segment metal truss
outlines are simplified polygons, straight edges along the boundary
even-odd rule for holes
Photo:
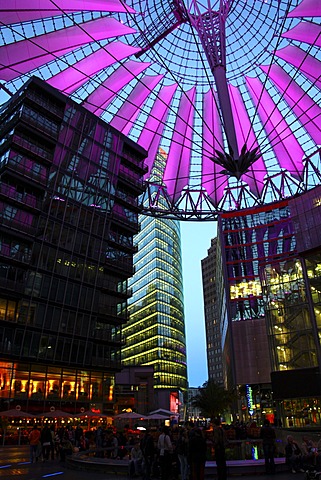
[[[175,202],[171,198],[168,194],[165,186],[163,185],[146,181],[145,187],[145,191],[141,198],[140,205],[143,214],[156,217],[190,221],[210,221],[217,220],[220,213],[253,207],[280,201],[280,200],[296,196],[304,193],[308,190],[320,184],[321,180],[321,172],[319,167],[311,157],[306,160],[303,175],[303,181],[298,181],[294,179],[285,171],[281,171],[277,174],[269,176],[266,179],[264,188],[261,196],[257,197],[252,193],[247,185],[240,183],[226,188],[222,200],[219,205],[215,205],[204,189],[187,187],[182,193],[181,197]],[[319,157],[321,163],[321,148],[316,153]]]

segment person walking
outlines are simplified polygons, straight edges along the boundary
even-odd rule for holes
[[[30,455],[30,462],[33,463],[38,460],[37,451],[39,446],[40,438],[41,433],[40,432],[35,424],[29,435]]]
[[[146,428],[146,430],[141,441],[141,447],[143,455],[144,460],[143,463],[143,480],[150,480],[152,467],[154,461],[155,451],[154,440],[148,428]]]
[[[180,467],[181,480],[188,480],[189,472],[188,458],[189,444],[188,433],[186,429],[187,428],[180,428],[176,447],[176,451],[178,456]]]
[[[171,440],[169,433],[169,428],[165,426],[162,431],[158,439],[158,444],[157,444],[159,452],[159,459],[161,474],[161,480],[169,480],[171,477],[171,468],[173,448]]]
[[[206,452],[207,448],[206,441],[201,430],[198,428],[194,428],[193,433],[189,439],[188,456],[188,461],[190,466],[191,476],[191,480],[204,480],[205,470],[206,456]]]
[[[51,432],[48,426],[46,425],[45,425],[41,432],[40,438],[42,447],[43,462],[49,460],[49,457],[51,450],[52,437]]]
[[[275,474],[275,463],[274,459],[276,447],[275,443],[276,437],[275,430],[271,427],[269,419],[265,419],[263,426],[260,432],[260,436],[262,440],[263,449],[265,461],[265,470],[267,474]]]
[[[213,438],[213,442],[215,450],[215,457],[217,469],[217,474],[218,480],[227,480],[227,473],[226,456],[225,449],[227,444],[227,440],[225,432],[222,427],[220,419],[216,418],[214,421]]]

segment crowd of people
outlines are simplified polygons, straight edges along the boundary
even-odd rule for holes
[[[66,456],[79,451],[86,450],[89,455],[106,458],[117,459],[129,458],[129,477],[141,477],[145,480],[156,478],[167,480],[176,479],[180,475],[180,480],[204,480],[205,466],[209,446],[215,449],[218,472],[218,480],[226,480],[226,461],[225,457],[226,435],[219,420],[217,420],[209,438],[202,429],[189,422],[175,429],[175,435],[170,427],[163,427],[156,432],[146,428],[142,435],[138,436],[131,433],[130,429],[124,429],[124,432],[117,432],[111,428],[104,428],[100,426],[93,431],[84,432],[80,425],[75,428],[70,426],[58,428],[45,426],[41,430],[35,425],[29,435],[30,457],[30,462],[45,461],[58,458],[61,462],[65,461]]]
[[[146,429],[141,439],[136,441],[130,453],[129,470],[130,477],[135,477],[142,476],[143,480],[150,480],[151,477],[169,480],[178,478],[178,473],[181,480],[203,480],[205,475],[205,465],[207,458],[208,444],[209,438],[205,435],[203,430],[197,427],[191,422],[186,422],[183,426],[179,427],[175,437],[169,427],[163,427],[156,442],[149,429]],[[225,457],[226,435],[218,419],[214,424],[210,442],[215,449],[215,456],[217,464],[218,480],[226,480],[227,476],[226,461]]]
[[[304,472],[312,468],[318,471],[321,471],[321,440],[315,442],[306,435],[302,435],[302,441],[300,444],[296,441],[294,439],[292,435],[288,435],[285,450],[286,461],[289,467],[294,474],[298,472]]]
[[[214,457],[217,467],[217,480],[226,480],[227,476],[226,459],[225,451],[228,444],[226,429],[222,427],[220,420],[216,419],[213,423],[213,429],[202,429],[190,422],[173,429],[165,426],[160,429],[151,431],[148,427],[139,435],[133,433],[129,428],[125,428],[123,432],[117,432],[112,428],[99,426],[94,430],[88,430],[84,432],[81,426],[58,427],[45,425],[41,430],[35,425],[29,435],[30,457],[30,462],[45,461],[56,459],[64,462],[67,455],[80,451],[86,451],[88,455],[105,458],[116,459],[128,459],[129,477],[141,477],[145,480],[152,478],[158,478],[162,480],[169,480],[179,478],[183,480],[204,480],[205,464],[210,452],[214,452]],[[286,462],[292,473],[305,472],[310,467],[321,471],[321,440],[316,444],[304,434],[300,443],[294,439],[293,435],[288,435],[284,453]],[[265,420],[260,430],[260,435],[264,456],[266,473],[275,474],[275,458],[277,454],[275,429],[271,426],[269,421]]]
[[[29,434],[30,456],[31,463],[41,461],[45,461],[57,459],[64,462],[67,455],[71,455],[73,452],[81,450],[87,450],[89,447],[89,439],[84,433],[82,428],[78,426],[75,429],[70,426],[57,428],[53,425],[46,425],[40,430],[36,424]]]

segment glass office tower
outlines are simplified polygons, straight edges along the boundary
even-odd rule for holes
[[[211,245],[207,252],[207,256],[201,260],[203,292],[206,339],[206,344],[208,372],[208,378],[213,381],[219,384],[223,383],[222,349],[221,342],[220,320],[218,312],[217,289],[217,279],[222,279],[221,270],[217,274],[217,238],[213,238],[211,241]]]
[[[187,390],[187,374],[182,273],[180,229],[179,222],[171,220],[140,216],[141,231],[134,237],[139,251],[134,256],[135,273],[128,283],[134,292],[129,301],[129,312],[130,318],[123,331],[126,344],[122,351],[122,361],[125,366],[134,365],[150,365],[154,366],[155,405],[150,408],[156,407],[178,412],[182,401],[182,394]],[[157,169],[163,168],[165,156],[163,152],[158,154],[158,162]],[[157,176],[158,172],[154,170],[153,175]]]
[[[0,155],[0,287],[0,410],[19,405],[25,410],[40,413],[55,407],[74,413],[94,406],[100,412],[112,411],[113,401],[114,373],[120,369],[120,351],[122,343],[122,325],[127,320],[128,278],[133,272],[133,236],[138,230],[138,197],[142,193],[145,151],[101,120],[39,79],[33,78],[2,108]]]

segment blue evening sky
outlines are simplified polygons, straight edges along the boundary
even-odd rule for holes
[[[201,260],[207,256],[207,251],[210,247],[212,238],[216,237],[216,222],[187,222],[181,221],[181,227],[183,266],[183,274],[185,315],[187,350],[187,355],[188,377],[190,387],[198,387],[208,380],[206,352],[205,329],[201,267]]]

